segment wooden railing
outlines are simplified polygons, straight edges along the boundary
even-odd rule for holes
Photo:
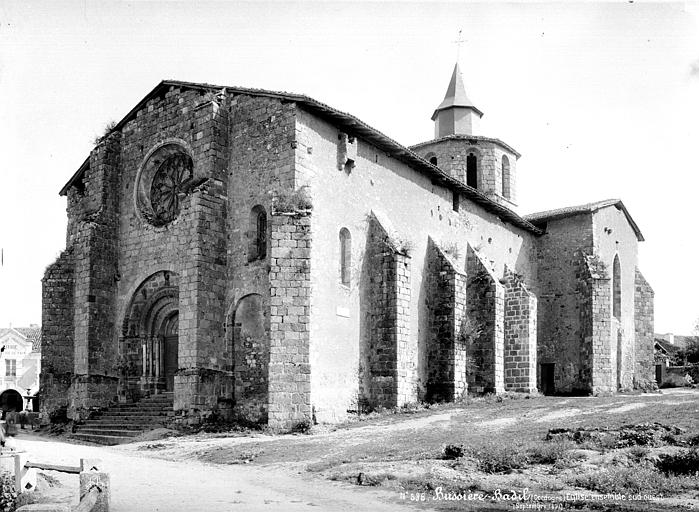
[[[26,460],[26,455],[22,452],[13,454],[15,471],[15,487],[18,493],[32,491],[36,485],[36,470],[60,472],[79,475],[80,501],[78,506],[72,512],[91,512],[95,511],[108,512],[110,497],[110,484],[109,475],[101,470],[102,465],[99,459],[80,459],[80,466],[74,466],[60,465]],[[16,512],[23,512],[24,507],[20,507]]]

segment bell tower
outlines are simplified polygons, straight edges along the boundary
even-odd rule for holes
[[[434,123],[434,139],[412,146],[411,149],[428,162],[436,166],[465,185],[482,193],[495,202],[512,209],[516,208],[516,163],[520,155],[515,149],[497,138],[480,135],[479,126],[483,112],[475,106],[466,93],[458,61],[454,67],[444,99],[436,109],[431,118]]]
[[[460,67],[457,61],[454,69],[444,99],[434,112],[431,119],[435,122],[435,139],[451,135],[476,135],[478,131],[480,118],[483,116],[483,112],[476,108],[466,94]]]

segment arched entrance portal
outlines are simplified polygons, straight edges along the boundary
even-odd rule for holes
[[[120,352],[122,361],[124,385],[133,397],[143,394],[174,390],[174,377],[178,369],[178,303],[179,286],[177,274],[169,271],[161,271],[152,275],[141,284],[134,294],[127,309],[123,325],[123,334],[120,345]]]
[[[174,376],[178,369],[178,314],[176,311],[164,321],[160,330],[159,338],[161,339],[160,344],[162,352],[162,373],[165,383],[165,388],[168,392],[174,390]]]
[[[23,403],[24,405],[23,399],[21,395],[18,391],[12,389],[8,389],[0,394],[0,406],[3,412],[21,412],[24,408]]]

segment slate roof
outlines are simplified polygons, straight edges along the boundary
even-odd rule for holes
[[[547,222],[577,215],[589,213],[593,213],[604,208],[613,206],[622,211],[637,237],[640,242],[645,240],[637,225],[620,199],[608,199],[600,201],[576,206],[567,207],[525,215],[523,218],[535,225],[543,228]]]
[[[437,116],[439,111],[454,107],[464,107],[472,109],[482,117],[483,113],[478,109],[468,97],[466,93],[461,72],[457,61],[444,98],[444,99],[434,112],[432,116],[433,121]]]
[[[136,117],[137,112],[143,108],[150,99],[164,93],[171,87],[175,87],[199,90],[216,93],[224,90],[236,94],[274,98],[289,102],[294,102],[313,114],[326,120],[338,127],[371,143],[394,158],[431,177],[433,182],[459,192],[472,201],[498,217],[502,220],[537,235],[542,235],[542,230],[510,209],[497,203],[481,192],[452,177],[404,146],[350,114],[342,112],[314,99],[304,95],[260,89],[220,86],[203,83],[195,83],[172,80],[163,80],[134,107],[124,118],[115,125],[113,131],[120,130],[127,122]],[[59,195],[66,195],[68,190],[89,166],[89,156],[61,190]]]

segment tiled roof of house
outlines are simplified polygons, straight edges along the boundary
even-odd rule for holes
[[[41,328],[36,326],[30,327],[22,327],[4,328],[0,328],[0,337],[1,337],[10,331],[15,331],[23,337],[28,341],[32,342],[32,351],[38,352],[41,348]]]
[[[588,213],[593,213],[604,208],[613,206],[620,210],[624,213],[627,220],[634,231],[639,241],[644,241],[643,235],[621,200],[617,199],[608,199],[605,200],[574,206],[567,207],[551,210],[524,215],[523,218],[536,226],[543,227],[547,222],[577,215]]]
[[[665,344],[671,347],[675,347],[677,349],[685,349],[691,344],[695,343],[699,343],[699,336],[689,335],[683,335],[663,334],[655,333],[655,338],[656,342],[662,341]],[[669,341],[672,340],[672,343]]]
[[[662,339],[655,338],[655,344],[659,349],[666,354],[670,354],[680,350],[680,347],[672,344]]]
[[[40,351],[41,347],[41,327],[22,327],[20,328],[15,328],[16,331],[21,333],[27,340],[32,342],[32,351]]]
[[[336,126],[368,141],[398,160],[431,177],[434,182],[459,192],[472,201],[506,222],[538,235],[543,234],[540,229],[510,209],[497,203],[481,192],[452,177],[427,161],[408,148],[404,146],[350,114],[342,112],[314,99],[304,95],[249,88],[220,86],[202,83],[195,83],[170,80],[163,80],[149,93],[118,123],[114,126],[113,131],[119,130],[140,111],[151,98],[161,94],[171,87],[176,87],[200,90],[215,93],[225,90],[232,93],[274,98],[295,103],[302,106],[308,111],[331,122]],[[89,156],[61,190],[59,195],[66,195],[68,190],[89,166]]]

